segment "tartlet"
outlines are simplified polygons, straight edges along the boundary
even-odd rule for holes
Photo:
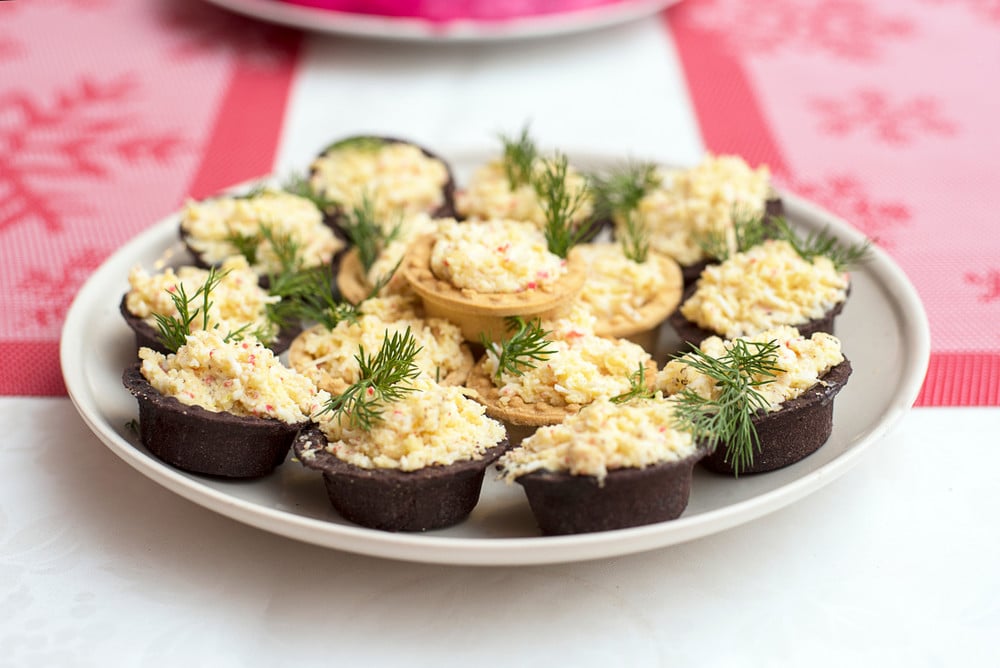
[[[680,301],[683,288],[681,270],[675,261],[665,256],[651,253],[644,262],[640,263],[627,258],[618,243],[582,244],[576,250],[590,270],[577,301],[597,320],[594,330],[595,334],[614,338],[627,338],[653,353],[657,342],[660,326],[675,309]]]
[[[768,240],[748,250],[735,254],[722,263],[707,267],[698,282],[686,292],[681,305],[668,319],[682,341],[697,344],[709,336],[722,336],[728,338],[751,335],[769,328],[783,325],[796,326],[804,336],[819,332],[834,333],[834,322],[845,306],[851,288],[848,273],[837,270],[828,258],[821,256],[806,260],[785,240]]]
[[[137,400],[139,409],[139,433],[142,444],[154,455],[172,466],[193,473],[232,478],[251,478],[266,475],[283,462],[294,438],[324,397],[308,380],[281,366],[271,351],[255,342],[226,343],[214,332],[199,331],[192,334],[178,353],[165,356],[148,349],[139,350],[142,362],[130,366],[123,372],[123,384]]]
[[[262,283],[266,286],[269,275],[280,273],[283,269],[281,258],[272,243],[292,242],[296,248],[296,260],[302,269],[331,264],[346,245],[325,222],[323,214],[314,202],[304,197],[276,189],[265,189],[240,196],[218,196],[198,202],[188,201],[181,215],[180,236],[200,267],[219,266],[232,255],[244,255]]]
[[[414,292],[420,297],[429,316],[445,318],[457,324],[468,341],[478,341],[484,336],[491,340],[501,339],[506,329],[506,317],[553,318],[562,315],[583,286],[586,268],[573,248],[565,261],[547,251],[543,234],[526,222],[496,221],[441,224],[441,234],[424,236],[412,243],[400,269]],[[494,230],[498,235],[510,233],[517,242],[491,243]],[[526,254],[541,265],[530,265],[520,258]]]
[[[683,513],[689,499],[694,465],[705,455],[705,451],[689,433],[677,429],[672,417],[669,399],[653,398],[630,401],[621,405],[605,400],[592,403],[558,425],[543,427],[501,458],[498,464],[504,479],[522,484],[541,533],[551,535],[613,530],[675,519]]]
[[[385,335],[401,334],[408,328],[421,349],[415,361],[419,370],[443,385],[461,385],[466,381],[474,362],[472,353],[455,325],[441,318],[425,318],[416,297],[399,295],[364,300],[359,306],[357,322],[341,321],[331,330],[320,324],[307,329],[294,339],[289,349],[288,360],[293,369],[311,379],[320,388],[337,395],[357,380],[358,371],[355,356],[359,343],[366,350],[378,350]]]
[[[267,306],[278,301],[279,297],[272,297],[258,284],[256,275],[249,267],[245,259],[237,255],[227,259],[220,265],[222,276],[212,292],[211,305],[209,309],[209,325],[224,335],[239,330],[263,336],[268,347],[279,354],[287,348],[301,329],[295,324],[281,329],[267,319]],[[151,275],[137,265],[129,273],[130,290],[123,295],[118,309],[135,336],[136,348],[147,347],[162,353],[169,352],[159,338],[154,313],[166,316],[177,316],[177,310],[170,295],[180,283],[190,297],[205,284],[209,274],[208,270],[198,267],[185,266]],[[201,329],[203,319],[199,314],[191,323],[192,330]]]
[[[455,183],[450,166],[444,159],[424,147],[403,139],[368,135],[358,135],[339,140],[326,147],[311,164],[309,182],[313,191],[334,205],[325,213],[334,225],[338,225],[343,215],[369,198],[373,203],[377,218],[381,220],[423,212],[435,217],[454,217]]]
[[[813,453],[827,441],[832,431],[833,400],[846,384],[852,370],[850,361],[842,354],[840,341],[830,334],[819,332],[806,336],[793,327],[783,326],[764,331],[752,336],[740,337],[744,341],[759,343],[775,343],[775,365],[777,369],[773,377],[761,376],[757,379],[769,381],[754,387],[767,405],[753,414],[752,419],[761,447],[752,453],[752,461],[736,469],[730,459],[729,444],[724,441],[702,461],[702,465],[716,472],[739,475],[766,472],[790,465]],[[658,375],[656,386],[669,394],[689,390],[703,397],[712,397],[718,390],[711,379],[684,362],[685,357],[681,356],[665,365]],[[701,343],[700,349],[711,357],[718,358],[726,353],[732,342],[711,336]]]
[[[303,465],[321,472],[331,504],[342,517],[359,525],[386,531],[424,531],[447,527],[463,521],[477,504],[486,469],[503,453],[507,446],[503,426],[484,415],[482,407],[464,396],[462,388],[441,386],[428,379],[416,379],[414,391],[384,406],[384,419],[367,431],[350,425],[348,417],[321,416],[316,426],[302,430],[294,442],[295,455]]]

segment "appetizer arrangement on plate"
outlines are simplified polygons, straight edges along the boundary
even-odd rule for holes
[[[474,510],[487,474],[519,485],[543,535],[604,531],[673,520],[685,512],[695,465],[737,480],[794,464],[822,447],[831,434],[834,397],[846,386],[852,367],[833,332],[833,320],[850,298],[850,265],[864,260],[867,244],[847,248],[822,231],[803,236],[785,221],[765,167],[751,168],[737,156],[712,156],[687,169],[631,163],[597,173],[576,169],[562,153],[540,151],[525,127],[458,190],[446,159],[405,140],[364,136],[343,138],[320,151],[304,178],[186,204],[178,231],[192,258],[155,271],[136,265],[119,309],[136,336],[137,361],[123,370],[122,382],[138,402],[138,438],[153,455],[179,469],[199,475],[242,479],[269,476],[278,466],[303,466],[315,472],[336,513],[353,524],[388,531],[426,531],[459,524]]]

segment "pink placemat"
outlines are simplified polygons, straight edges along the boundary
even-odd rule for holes
[[[58,336],[68,306],[83,281],[115,248],[179,206],[187,195],[206,196],[224,186],[270,172],[297,53],[298,34],[240,18],[196,0],[69,0],[48,3],[0,2],[0,241],[5,259],[0,265],[0,394],[53,395],[64,394],[58,358]]]
[[[706,144],[712,151],[738,153],[753,163],[769,163],[780,186],[820,203],[874,238],[905,270],[925,304],[931,327],[933,358],[917,405],[1000,405],[1000,235],[997,231],[1000,163],[1000,89],[993,84],[1000,61],[1000,5],[994,0],[902,0],[888,4],[858,0],[687,0],[664,14],[677,45]]]

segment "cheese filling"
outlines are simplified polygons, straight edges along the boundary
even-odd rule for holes
[[[475,171],[466,189],[456,195],[456,208],[464,218],[489,220],[493,218],[530,221],[540,228],[545,226],[545,214],[535,190],[531,184],[523,184],[512,190],[502,160],[496,159],[482,166]],[[572,196],[586,187],[586,178],[570,165],[566,176],[568,189]],[[585,221],[593,211],[592,203],[588,198],[573,215],[572,222],[579,223]],[[536,173],[546,168],[547,163],[543,160],[537,160],[534,166]]]
[[[732,230],[734,215],[755,216],[763,214],[771,190],[769,170],[763,166],[753,170],[738,156],[709,156],[696,166],[685,170],[659,170],[661,185],[645,195],[637,205],[637,214],[650,230],[650,248],[671,257],[683,265],[692,265],[706,258],[698,240],[713,232]]]
[[[703,328],[732,339],[780,325],[798,325],[822,317],[835,306],[847,299],[848,274],[838,271],[828,257],[818,256],[809,261],[802,258],[786,240],[769,240],[742,253],[737,253],[722,263],[710,266],[704,270],[693,295],[681,305],[680,312],[685,318]]]
[[[412,382],[413,389],[400,400],[383,406],[383,419],[375,423],[370,431],[350,428],[348,420],[324,415],[319,417],[319,425],[329,441],[326,450],[346,462],[365,469],[379,468],[412,471],[435,465],[446,465],[461,461],[481,458],[485,451],[499,444],[507,436],[502,424],[486,416],[483,405],[468,398],[464,388],[440,386],[427,378],[419,378]]]
[[[655,299],[667,286],[667,278],[661,271],[658,263],[652,260],[642,263],[638,263],[626,257],[619,244],[604,243],[600,244],[582,244],[576,247],[581,260],[589,267],[587,279],[584,283],[579,299],[586,309],[600,321],[621,317],[634,321],[641,320],[640,309]]]
[[[840,341],[834,336],[820,332],[814,333],[811,338],[805,338],[793,327],[783,326],[767,330],[755,335],[741,338],[747,341],[762,343],[773,341],[778,343],[776,365],[780,370],[773,379],[766,376],[755,376],[755,380],[771,380],[754,388],[767,400],[769,412],[779,410],[784,402],[796,398],[818,383],[827,372],[844,360]],[[672,360],[657,375],[657,387],[668,394],[675,394],[689,388],[706,399],[717,399],[720,393],[715,381],[680,360]],[[733,344],[718,337],[710,337],[701,342],[700,349],[711,357],[721,358]]]
[[[145,347],[139,349],[142,374],[160,394],[174,397],[185,405],[199,406],[210,411],[274,419],[292,424],[306,421],[328,398],[327,394],[318,390],[309,379],[283,366],[273,352],[253,340],[227,342],[215,331],[193,332],[175,354],[164,355]]]
[[[245,327],[244,332],[251,333],[266,341],[277,335],[277,327],[267,319],[266,305],[279,301],[279,297],[272,297],[258,285],[258,275],[250,269],[244,257],[237,255],[225,260],[219,271],[225,273],[210,295],[209,328],[216,328],[223,336]],[[178,312],[170,296],[180,283],[188,296],[192,296],[207,280],[210,271],[187,265],[178,269],[167,268],[164,272],[150,275],[139,265],[130,270],[128,278],[131,288],[126,297],[126,309],[155,328],[157,324],[153,314],[177,317]],[[191,330],[202,329],[203,319],[200,315],[191,322]],[[201,299],[194,306],[201,307]]]
[[[449,180],[448,169],[442,161],[425,155],[416,145],[398,142],[385,142],[375,147],[371,142],[337,148],[318,158],[312,163],[312,186],[346,210],[360,205],[366,196],[373,201],[376,217],[382,219],[422,212],[433,212],[445,203],[444,188]]]
[[[551,331],[547,338],[554,353],[546,359],[534,363],[536,367],[522,369],[522,375],[515,375],[503,370],[499,382],[494,381],[499,390],[500,404],[509,404],[515,396],[527,403],[543,403],[553,406],[584,405],[600,399],[606,399],[628,392],[630,388],[630,376],[652,359],[641,346],[626,340],[600,337],[593,334],[594,318],[580,315],[578,311],[573,317],[550,323],[543,323],[543,328]],[[498,357],[491,351],[487,351],[485,369],[494,378],[498,365]]]
[[[577,413],[568,417],[560,424],[542,427],[521,442],[521,446],[506,453],[498,462],[504,479],[510,483],[520,476],[540,470],[596,477],[601,485],[610,471],[627,468],[643,468],[651,465],[682,460],[696,454],[697,446],[690,433],[676,429],[672,411],[672,400],[654,398],[618,404],[602,399],[585,406]]]
[[[500,220],[482,222],[465,222],[441,221],[439,233],[431,253],[430,266],[434,275],[460,289],[470,289],[485,293],[514,293],[542,288],[555,282],[566,273],[566,261],[549,251],[543,233],[530,223]]]
[[[443,380],[450,374],[459,370],[467,355],[462,349],[463,339],[460,329],[449,321],[437,318],[424,318],[415,297],[393,296],[366,300],[360,306],[361,314],[356,323],[341,320],[332,331],[317,325],[301,333],[299,342],[306,355],[303,359],[296,357],[292,361],[296,369],[324,389],[335,392],[357,381],[360,374],[356,358],[360,344],[368,354],[376,354],[383,342],[385,335],[402,334],[409,327],[420,350],[415,359],[416,366],[429,378]]]
[[[241,252],[232,239],[241,237],[255,240],[253,270],[260,275],[281,271],[281,263],[271,243],[262,233],[262,227],[268,228],[274,239],[289,239],[298,245],[299,258],[304,268],[328,264],[344,244],[323,221],[322,214],[313,202],[303,197],[275,190],[266,190],[261,193],[246,197],[220,197],[199,202],[189,201],[185,206],[181,220],[181,227],[187,238],[187,243],[209,264],[215,265]]]

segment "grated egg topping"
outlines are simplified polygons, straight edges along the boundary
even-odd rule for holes
[[[461,461],[480,458],[484,452],[500,443],[507,436],[502,424],[486,416],[484,406],[466,397],[467,389],[441,386],[428,378],[419,378],[411,383],[415,389],[400,400],[384,406],[383,420],[375,423],[370,431],[351,429],[346,421],[326,415],[319,417],[319,426],[329,441],[326,450],[346,462],[367,469],[380,468],[412,471],[435,465],[446,465]]]
[[[266,190],[249,197],[219,197],[200,202],[190,201],[185,205],[181,220],[181,226],[189,244],[209,264],[218,264],[228,257],[240,253],[230,239],[235,236],[260,238],[253,267],[255,273],[264,274],[281,271],[280,262],[269,241],[261,237],[261,226],[268,226],[276,238],[290,238],[299,244],[302,267],[327,265],[344,244],[323,221],[322,213],[313,202],[306,198],[276,190]]]
[[[446,280],[458,289],[470,289],[485,293],[514,293],[541,288],[558,280],[566,271],[566,261],[549,251],[543,232],[530,223],[502,220],[458,223],[444,220],[440,222],[438,235],[433,247],[430,260],[431,270],[439,279]]]
[[[626,257],[619,243],[602,243],[598,244],[581,244],[576,247],[581,260],[589,267],[588,275],[578,299],[592,315],[601,320],[623,316],[631,320],[639,320],[642,316],[639,310],[655,298],[667,285],[666,277],[662,274],[657,263],[653,261],[638,263]]]
[[[504,480],[510,483],[520,476],[540,470],[596,477],[602,486],[609,472],[625,468],[640,468],[661,463],[678,461],[697,454],[697,446],[690,433],[676,429],[672,411],[672,400],[656,398],[618,404],[602,399],[585,406],[577,413],[567,417],[561,424],[541,427],[532,435],[523,440],[520,447],[505,453],[498,462]]]
[[[808,339],[800,335],[795,327],[781,326],[747,337],[739,337],[747,341],[763,343],[774,341],[778,342],[776,366],[782,370],[770,381],[755,388],[768,402],[770,411],[778,410],[784,402],[799,396],[819,382],[821,377],[844,360],[839,339],[829,334],[818,332]],[[716,399],[720,393],[713,380],[679,360],[672,360],[657,374],[657,387],[668,394],[676,394],[687,388],[708,399]],[[700,350],[715,358],[723,357],[732,344],[718,337],[709,337],[701,343]],[[760,376],[756,380],[766,380],[770,377]]]
[[[570,317],[541,325],[551,333],[546,337],[555,353],[544,360],[536,362],[535,368],[526,368],[520,376],[503,371],[498,384],[500,404],[508,404],[515,396],[527,403],[543,403],[553,406],[584,405],[600,399],[614,397],[630,390],[630,378],[640,365],[645,365],[652,357],[642,347],[625,339],[605,338],[593,334],[594,318],[575,311]],[[485,369],[494,378],[498,365],[498,357],[491,351],[487,351]]]
[[[316,159],[312,164],[312,186],[345,209],[359,206],[366,195],[373,200],[376,218],[383,219],[420,212],[433,212],[445,203],[443,190],[449,179],[448,169],[441,160],[427,156],[416,146],[407,143],[386,142],[375,148],[368,145],[343,147],[332,151]]]
[[[375,354],[380,349],[386,334],[403,333],[408,326],[421,350],[414,361],[422,373],[433,379],[443,379],[460,367],[464,358],[462,346],[464,339],[459,328],[450,322],[439,318],[424,318],[416,297],[394,295],[366,300],[360,306],[361,315],[356,323],[341,320],[332,331],[322,326],[312,327],[301,334],[301,342],[308,359],[294,359],[296,370],[324,389],[334,392],[337,388],[329,386],[323,377],[332,376],[345,387],[357,381],[360,372],[356,358],[360,344],[368,353]]]
[[[216,327],[223,336],[249,324],[247,330],[263,333],[268,340],[277,334],[277,326],[267,320],[266,305],[279,301],[279,297],[272,297],[258,285],[258,275],[251,270],[243,256],[235,255],[225,260],[220,269],[225,274],[211,293],[209,313],[209,327]],[[178,269],[167,268],[164,272],[150,275],[139,265],[130,270],[128,279],[131,288],[126,297],[126,307],[130,312],[155,328],[157,324],[153,314],[157,313],[166,316],[177,316],[178,312],[170,296],[178,284],[182,284],[187,295],[193,295],[207,280],[210,271],[191,266],[185,266]],[[195,330],[202,328],[202,319],[199,315],[190,325]]]
[[[768,240],[717,265],[708,266],[703,272],[694,293],[680,307],[681,314],[690,321],[705,329],[713,331],[728,338],[734,338],[780,325],[797,325],[822,317],[836,305],[846,299],[850,279],[846,273],[838,271],[828,257],[818,256],[809,261],[802,258],[786,240]]]
[[[309,379],[283,366],[273,352],[254,340],[225,342],[222,336],[212,330],[193,332],[175,354],[164,355],[145,347],[139,349],[142,374],[160,394],[177,398],[184,405],[199,406],[210,411],[274,419],[292,424],[306,421],[329,398],[326,393],[318,390]]]
[[[508,219],[532,222],[541,229],[545,224],[545,215],[534,187],[530,184],[523,184],[512,190],[502,160],[498,159],[489,162],[475,171],[466,189],[456,195],[456,208],[463,217],[473,219]],[[572,196],[586,187],[586,178],[570,165],[566,176],[568,190]],[[580,207],[571,220],[575,223],[581,223],[589,217],[594,209],[589,197]],[[538,160],[533,167],[536,173],[548,167],[546,160]]]
[[[713,231],[732,229],[734,213],[750,216],[762,214],[771,191],[769,169],[765,166],[753,169],[739,156],[708,156],[694,168],[682,170],[658,170],[661,184],[642,198],[637,207],[637,214],[650,230],[650,249],[670,256],[682,265],[692,265],[706,258],[699,242],[699,238]]]

